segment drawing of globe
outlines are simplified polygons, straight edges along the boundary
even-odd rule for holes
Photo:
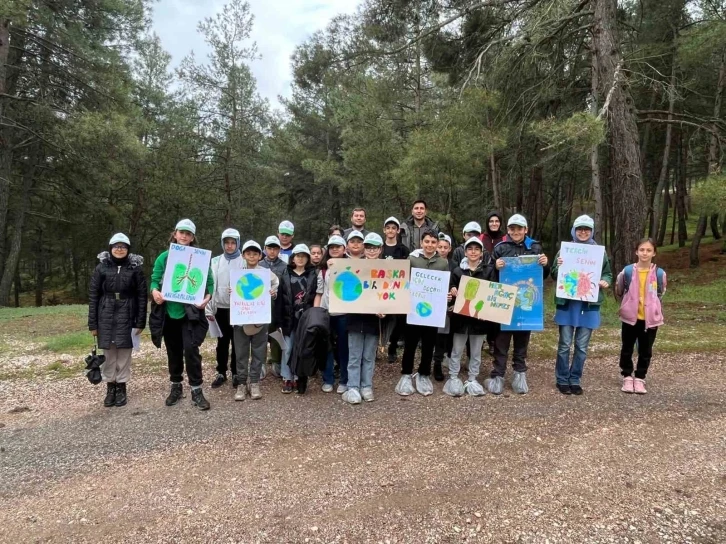
[[[361,296],[363,289],[361,282],[355,274],[349,271],[345,271],[339,275],[335,280],[332,287],[335,294],[340,300],[347,302],[352,302],[356,300]]]
[[[416,313],[420,316],[425,318],[431,316],[433,312],[433,306],[428,302],[419,302],[416,307]]]
[[[244,300],[254,300],[260,297],[264,291],[264,283],[260,277],[254,274],[248,274],[241,277],[237,283],[236,288],[238,295]]]

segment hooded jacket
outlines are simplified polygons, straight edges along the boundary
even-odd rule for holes
[[[451,274],[450,284],[450,288],[455,287],[458,289],[462,276],[467,276],[482,280],[493,281],[494,271],[494,263],[488,253],[484,253],[481,261],[474,270],[470,270],[468,259],[464,258]],[[450,331],[455,334],[484,335],[490,331],[492,323],[472,317],[453,313],[450,316]],[[453,298],[449,305],[454,306],[456,298]]]
[[[501,229],[504,224],[502,216],[498,212],[494,211],[488,214],[486,220],[486,231],[480,237],[487,252],[492,254],[495,246],[506,238],[506,235]],[[496,217],[500,220],[500,231],[491,231],[489,228],[489,222],[492,217]]]
[[[301,316],[304,311],[313,307],[317,288],[317,268],[309,263],[302,276],[307,279],[307,284],[306,291],[303,293],[302,304],[296,307],[293,297],[292,286],[292,277],[295,268],[294,264],[287,265],[287,267],[280,281],[278,296],[280,311],[279,322],[284,336],[289,336],[291,332],[294,332]]]
[[[116,264],[107,250],[98,255],[99,262],[90,280],[88,324],[89,329],[98,331],[97,336],[98,346],[103,349],[109,349],[113,346],[120,349],[129,349],[133,347],[132,338],[132,328],[144,329],[146,325],[147,299],[147,282],[142,269],[143,257],[130,253],[122,264]]]
[[[421,247],[421,233],[425,230],[433,230],[437,237],[439,233],[439,227],[438,223],[434,221],[427,216],[424,217],[424,223],[421,228],[416,226],[413,216],[411,215],[400,225],[400,234],[401,242],[410,252]]]
[[[538,255],[545,254],[541,244],[526,235],[522,242],[517,243],[506,237],[503,241],[496,245],[492,256],[494,261],[506,257],[516,257],[526,255]],[[543,266],[543,277],[546,279],[550,272],[550,264]],[[499,281],[499,270],[495,268],[494,272],[495,276],[492,281]]]
[[[640,283],[637,276],[637,269],[634,264],[633,276],[629,284],[628,291],[624,293],[625,285],[625,276],[623,271],[619,272],[616,282],[616,294],[622,295],[622,299],[619,314],[621,321],[632,326],[636,324],[638,317]],[[646,292],[644,301],[645,317],[645,325],[646,329],[656,328],[664,324],[661,301],[658,292],[658,266],[652,263],[646,279]],[[663,270],[662,279],[662,296],[665,292],[667,285],[667,277]]]
[[[289,365],[293,374],[299,376],[313,376],[318,369],[323,370],[326,364],[329,345],[330,325],[330,316],[327,310],[316,306],[305,311],[302,315],[295,331],[295,339]]]
[[[209,316],[215,316],[218,308],[226,309],[230,309],[230,271],[237,269],[242,269],[246,268],[246,263],[241,254],[229,260],[224,253],[211,259],[210,268],[214,283],[214,292],[212,298],[207,305],[205,309],[205,314]],[[223,251],[224,249],[224,238],[231,238],[222,234],[221,240]],[[237,250],[240,250],[240,239],[236,237],[232,237],[237,241]]]

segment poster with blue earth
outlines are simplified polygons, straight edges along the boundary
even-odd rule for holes
[[[167,261],[162,284],[162,294],[165,300],[177,302],[184,304],[201,304],[206,294],[206,285],[211,259],[211,251],[189,246],[184,246],[177,244],[170,244]]]
[[[230,269],[230,285],[231,289],[230,302],[230,324],[235,325],[259,325],[271,323],[272,303],[270,292],[271,286],[270,269],[254,268],[256,269]]]
[[[502,325],[500,330],[509,331],[540,331],[544,329],[544,306],[543,297],[544,289],[543,268],[538,263],[539,255],[530,256],[512,257],[504,258],[505,266],[499,271],[499,279],[501,283],[517,287],[517,293],[514,311],[509,325]]]
[[[329,308],[330,313],[379,314],[408,314],[410,309],[410,260],[360,259],[331,259],[328,264]]]
[[[411,268],[410,293],[411,302],[407,320],[407,324],[435,327],[445,327],[446,322],[447,296],[449,288],[450,272],[445,272],[415,268]]]

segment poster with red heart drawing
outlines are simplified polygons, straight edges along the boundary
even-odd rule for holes
[[[189,246],[184,246],[177,244],[171,244],[169,249],[162,287],[162,294],[165,300],[188,304],[201,304],[206,294],[206,284],[212,255],[211,251]]]

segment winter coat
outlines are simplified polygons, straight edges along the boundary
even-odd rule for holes
[[[184,314],[182,318],[183,322],[182,333],[183,349],[186,350],[201,346],[205,339],[209,328],[209,324],[204,311],[191,304],[180,304],[183,308]],[[165,319],[171,319],[165,306],[170,302],[165,302],[158,306],[152,299],[151,304],[151,310],[149,318],[149,327],[153,344],[160,349],[162,344]]]
[[[404,223],[401,224],[400,229],[400,233],[401,243],[408,248],[409,252],[420,248],[421,242],[421,232],[425,230],[433,230],[437,237],[439,233],[439,227],[438,223],[434,221],[427,216],[424,219],[424,223],[422,227],[416,227],[413,216],[409,216]]]
[[[109,349],[113,346],[120,349],[128,349],[133,347],[132,338],[132,328],[144,329],[146,325],[147,297],[147,282],[142,269],[143,259],[140,255],[130,254],[123,265],[116,265],[107,251],[98,255],[100,262],[95,269],[90,282],[88,324],[90,331],[97,330],[98,346],[103,349]]]
[[[343,237],[347,242],[347,238],[349,234],[355,230],[357,230],[365,237],[370,231],[364,228],[360,229],[355,229],[355,228],[351,226],[343,231]]]
[[[612,285],[613,278],[612,274],[611,265],[607,255],[605,253],[601,271],[601,280],[607,281],[608,285]],[[604,301],[606,289],[599,288],[598,299],[596,302],[590,302],[582,301],[586,311],[601,306]],[[551,278],[557,282],[559,266],[556,264],[561,252],[558,251],[553,261],[551,268]],[[556,306],[560,309],[566,309],[569,305],[571,299],[566,299],[555,296]]]
[[[500,231],[491,231],[488,226],[492,217],[497,217],[500,221],[500,230],[505,224],[502,217],[498,212],[494,211],[489,213],[487,216],[485,226],[485,232],[480,237],[481,241],[482,241],[487,252],[492,254],[495,246],[502,241],[506,239],[506,235]]]
[[[630,325],[635,325],[638,319],[639,293],[640,285],[637,268],[634,264],[632,275],[627,292],[624,292],[625,286],[625,279],[623,270],[619,273],[616,282],[616,294],[622,295],[622,299],[619,314],[621,321]],[[657,266],[652,263],[646,281],[646,292],[644,304],[645,314],[645,325],[646,329],[656,328],[664,324],[661,301],[658,292]],[[660,296],[664,295],[667,285],[667,277],[663,271],[662,280],[662,292]]]
[[[289,364],[293,374],[299,376],[314,376],[317,370],[323,370],[326,365],[330,339],[330,317],[328,311],[319,307],[313,307],[304,312],[299,321],[295,333],[295,340]]]
[[[303,275],[307,278],[307,288],[303,298],[303,304],[302,308],[295,309],[292,290],[292,281],[291,276],[294,270],[294,265],[289,265],[282,276],[278,292],[277,303],[280,307],[280,311],[278,320],[284,336],[289,336],[291,332],[294,332],[298,321],[304,311],[314,306],[314,302],[317,289],[317,269],[312,265],[307,266]]]
[[[517,257],[527,255],[539,255],[544,254],[544,250],[539,242],[525,236],[524,240],[520,243],[516,243],[508,238],[496,245],[492,256],[494,261],[500,258],[511,257]],[[543,266],[543,277],[546,279],[550,272],[550,264]],[[499,271],[495,269],[495,278],[491,281],[499,281]]]
[[[462,277],[467,276],[482,280],[493,281],[494,273],[494,263],[491,257],[488,253],[484,253],[481,261],[475,270],[471,270],[467,259],[464,259],[456,269],[452,273],[450,281],[450,288],[454,287],[458,289]],[[456,334],[481,335],[487,334],[493,325],[489,322],[477,319],[473,317],[452,313],[450,316],[450,331]],[[456,298],[453,298],[449,304],[454,306]]]

